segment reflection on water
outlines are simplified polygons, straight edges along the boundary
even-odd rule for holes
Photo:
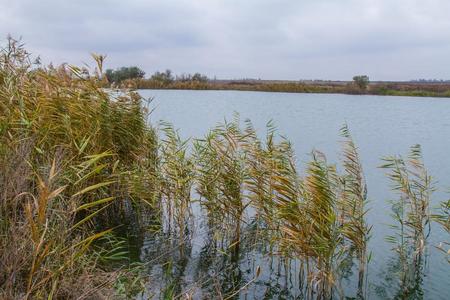
[[[205,214],[197,212],[196,220],[203,225],[198,228],[192,228],[191,234],[182,242],[171,239],[170,235],[162,234],[152,234],[145,238],[140,259],[149,266],[148,272],[150,275],[148,288],[141,299],[172,299],[176,298],[187,299],[309,299],[317,297],[308,285],[308,279],[305,272],[305,262],[280,256],[268,237],[261,234],[260,228],[261,222],[256,218],[252,218],[243,226],[240,246],[237,252],[231,245],[231,239],[227,240],[228,235],[208,227],[204,220]],[[344,290],[344,295],[355,295],[355,298],[347,297],[347,299],[361,299],[365,291],[361,291],[357,283],[358,271],[354,259],[354,255],[349,254],[343,261],[344,266],[338,277]],[[339,292],[334,290],[335,297],[339,297]],[[184,251],[180,252],[180,245],[184,245]]]
[[[253,220],[242,229],[242,238],[238,254],[230,249],[229,245],[214,229],[198,228],[182,242],[173,240],[166,234],[153,234],[146,237],[140,258],[149,266],[148,272],[150,275],[148,288],[142,298],[147,299],[280,299],[312,299],[316,297],[308,287],[303,262],[278,256],[268,240],[258,234],[257,220]],[[358,269],[351,251],[342,261],[345,266],[341,268],[338,277],[346,299],[424,299],[423,279],[426,275],[426,255],[409,253],[410,259],[405,260],[399,252],[393,251],[393,256],[386,262],[378,276],[382,279],[379,284],[370,285],[371,293],[358,284]],[[340,293],[335,288],[334,292],[335,298],[340,298]],[[184,245],[184,251],[180,251],[180,244]]]
[[[379,274],[379,275],[383,280],[380,285],[376,285],[374,289],[377,295],[383,299],[424,299],[423,280],[425,273],[425,258],[420,255],[417,260],[410,262],[404,262],[398,254],[397,256],[393,257],[388,261],[384,271]],[[405,267],[404,263],[408,263],[408,266]]]

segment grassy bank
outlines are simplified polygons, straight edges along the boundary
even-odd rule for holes
[[[138,89],[176,89],[199,90],[227,90],[250,91],[273,92],[302,93],[329,93],[359,95],[407,96],[418,97],[450,97],[450,83],[428,83],[398,82],[399,83],[382,82],[370,83],[366,89],[361,89],[352,82],[320,82],[310,81],[306,82],[286,81],[243,80],[219,80],[197,81],[179,81],[163,82],[150,79],[135,79],[122,81],[121,86],[126,87],[132,87]]]

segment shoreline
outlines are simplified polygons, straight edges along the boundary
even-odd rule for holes
[[[252,92],[275,93],[303,94],[324,94],[339,95],[362,96],[375,96],[398,97],[405,97],[428,98],[450,98],[450,94],[438,94],[432,93],[428,94],[424,94],[404,92],[399,92],[395,91],[391,93],[373,93],[369,92],[363,93],[354,93],[334,91],[300,91],[280,90],[272,91],[274,90],[254,89],[246,89],[224,88],[217,88],[213,87],[203,88],[196,88],[174,87],[169,87],[165,88],[161,87],[154,88],[148,87],[131,87],[132,89],[139,90],[165,90],[206,91],[233,91]],[[416,91],[419,92],[424,92],[422,91]]]
[[[180,82],[176,81],[169,83],[162,83],[147,79],[142,79],[138,80],[128,80],[122,83],[119,87],[123,87],[143,90],[147,89],[162,90],[190,90],[243,91],[266,92],[291,93],[312,94],[330,94],[386,96],[421,97],[444,98],[450,98],[450,83],[371,83],[366,90],[361,90],[350,82],[322,84],[317,84],[293,82],[271,82],[265,81],[261,83],[247,82],[238,81],[200,82],[191,81],[189,82]]]

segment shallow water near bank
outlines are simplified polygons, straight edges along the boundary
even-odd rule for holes
[[[267,121],[273,120],[279,131],[291,141],[296,152],[298,168],[302,170],[311,150],[316,149],[326,154],[329,162],[337,162],[340,152],[339,131],[344,123],[348,124],[354,140],[358,147],[366,178],[370,203],[368,222],[373,225],[372,236],[368,247],[372,252],[373,258],[369,265],[369,281],[368,299],[392,298],[396,290],[389,287],[395,284],[390,277],[395,269],[395,253],[389,250],[393,247],[383,239],[390,233],[387,224],[392,223],[388,201],[397,197],[390,189],[389,183],[382,170],[377,167],[381,164],[381,157],[388,155],[407,154],[410,146],[421,143],[426,167],[437,183],[438,190],[433,194],[433,205],[449,196],[446,192],[450,186],[450,161],[448,157],[450,146],[450,103],[449,99],[429,98],[362,96],[319,94],[298,94],[222,91],[142,90],[140,95],[153,98],[151,120],[155,125],[160,120],[171,122],[179,129],[182,137],[203,137],[209,129],[225,119],[231,120],[235,112],[239,113],[241,120],[251,119],[258,132],[263,136]],[[241,287],[253,278],[256,266],[261,266],[261,276],[240,293],[240,299],[271,299],[275,298],[286,299],[300,298],[299,283],[295,261],[288,263],[278,259],[268,259],[266,245],[256,246],[251,239],[252,224],[245,224],[249,248],[244,241],[239,258],[231,258],[208,247],[208,234],[201,210],[198,206],[191,235],[192,239],[186,247],[183,257],[173,250],[171,241],[163,236],[148,236],[141,251],[141,258],[144,262],[155,261],[149,271],[151,279],[148,295],[164,291],[155,298],[179,294],[186,291],[193,291],[194,298],[206,297],[208,291],[216,289],[219,282],[225,282],[230,291],[236,287]],[[443,256],[434,246],[440,241],[448,239],[448,235],[434,224],[429,242],[425,271],[418,281],[416,298],[433,299],[445,299],[450,293],[450,267]],[[343,280],[344,294],[351,296],[355,294],[355,274],[348,274],[348,279]],[[167,255],[158,257],[165,253],[173,253],[172,265],[168,265]],[[166,294],[169,289],[174,294]]]

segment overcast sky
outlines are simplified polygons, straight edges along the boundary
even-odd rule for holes
[[[168,68],[177,73],[199,72],[220,78],[307,79],[349,79],[356,74],[367,74],[373,80],[406,80],[420,78],[439,78],[450,79],[450,0],[160,0],[0,0],[0,34],[3,42],[8,34],[22,38],[30,51],[41,56],[44,62],[79,64],[85,62],[90,63],[89,52],[108,54],[107,67],[114,68],[121,66],[136,65],[145,70],[148,74]]]

